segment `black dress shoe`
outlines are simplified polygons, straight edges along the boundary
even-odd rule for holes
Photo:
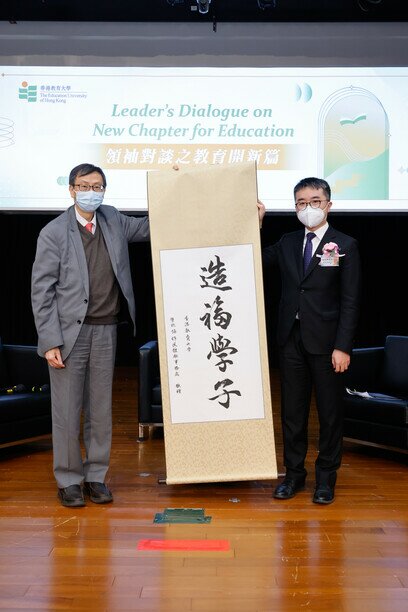
[[[334,489],[328,485],[317,485],[313,497],[313,502],[319,504],[331,504],[334,500]]]
[[[66,487],[58,489],[58,496],[63,506],[72,507],[80,507],[85,506],[85,502],[82,491],[81,486],[77,484]]]
[[[97,482],[85,482],[84,485],[85,492],[88,494],[91,501],[98,504],[103,504],[108,503],[113,501],[113,497],[111,492],[107,486],[103,483]]]
[[[304,489],[305,485],[304,481],[300,482],[296,482],[295,480],[289,478],[285,478],[282,483],[277,486],[272,496],[277,499],[289,499],[293,497],[300,491]]]

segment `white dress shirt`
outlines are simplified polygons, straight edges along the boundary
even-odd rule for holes
[[[305,232],[303,246],[303,253],[306,243],[307,239],[306,237],[309,232],[312,232],[316,234],[312,241],[312,256],[313,256],[319,244],[327,230],[329,226],[328,222],[326,222],[323,226],[317,229],[316,230],[312,228],[311,230],[305,228]]]
[[[95,212],[91,221],[88,221],[81,216],[78,212],[76,206],[75,208],[75,213],[77,221],[84,227],[89,223],[92,223],[92,234],[95,234],[97,221],[96,220],[96,216]]]

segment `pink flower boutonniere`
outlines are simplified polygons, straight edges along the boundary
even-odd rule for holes
[[[326,243],[323,247],[323,254],[327,256],[328,255],[333,256],[338,255],[339,251],[339,248],[337,244],[333,242],[328,242],[330,243]]]
[[[324,244],[322,251],[323,251],[323,255],[317,255],[320,259],[319,265],[324,267],[333,266],[339,266],[339,258],[344,256],[344,254],[339,254],[340,249],[338,245],[334,242],[330,242]]]

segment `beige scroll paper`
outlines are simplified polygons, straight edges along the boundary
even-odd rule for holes
[[[157,171],[148,172],[148,195],[159,346],[167,477],[167,484],[268,479],[275,479],[277,474],[265,326],[255,164],[241,164],[228,168],[215,165],[203,168]]]

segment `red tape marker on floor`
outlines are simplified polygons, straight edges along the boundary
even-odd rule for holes
[[[138,550],[152,550],[191,551],[228,551],[230,547],[229,541],[225,540],[158,540],[146,539],[144,540],[140,540],[137,547]]]

